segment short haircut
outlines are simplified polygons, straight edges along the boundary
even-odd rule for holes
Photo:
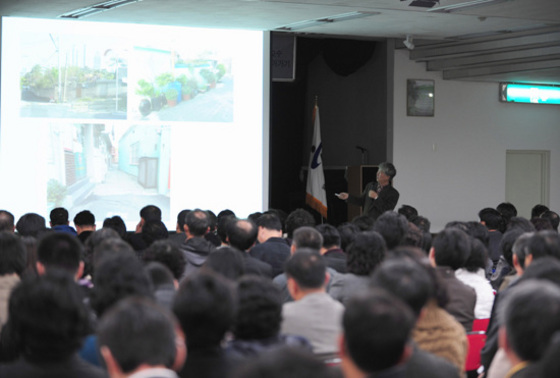
[[[236,339],[247,340],[260,340],[274,337],[278,335],[282,319],[282,301],[279,290],[270,280],[263,277],[255,276],[247,276],[240,279],[237,286],[238,300],[238,309],[233,331]]]
[[[433,245],[435,261],[438,266],[447,266],[454,270],[458,269],[464,265],[470,254],[471,245],[469,237],[466,233],[459,229],[454,227],[443,229],[434,239]]]
[[[323,247],[327,248],[336,247],[340,247],[341,243],[340,233],[338,231],[334,226],[325,223],[325,224],[318,225],[315,227],[323,237]]]
[[[184,209],[179,212],[177,216],[177,223],[181,232],[183,232],[185,223],[186,221],[186,215],[192,210],[188,209]]]
[[[553,334],[560,329],[560,287],[550,282],[542,280],[528,280],[518,284],[504,300],[499,308],[501,323],[506,329],[508,343],[521,360],[534,362],[540,359],[547,347]]]
[[[390,182],[396,176],[397,172],[395,167],[392,163],[388,162],[383,162],[379,164],[378,169],[380,171],[386,174],[390,178]]]
[[[402,357],[406,346],[409,341],[411,332],[415,322],[415,318],[410,308],[397,298],[382,290],[376,290],[370,293],[356,296],[348,301],[343,317],[343,326],[346,348],[353,362],[363,371],[367,373],[372,373],[387,369],[398,364]]]
[[[120,254],[115,256],[102,260],[96,268],[94,279],[94,286],[91,292],[91,306],[96,312],[98,316],[102,316],[104,312],[120,300],[127,297],[134,296],[153,297],[151,281],[142,264],[135,255],[124,254]]]
[[[203,269],[209,269],[223,276],[228,279],[235,281],[245,274],[245,268],[243,254],[244,253],[233,247],[223,247],[215,250],[209,254],[203,266]]]
[[[27,213],[20,217],[16,224],[16,229],[19,234],[23,236],[32,236],[36,238],[46,229],[46,225],[45,218],[35,213]]]
[[[72,274],[76,273],[83,258],[84,254],[84,249],[82,245],[75,236],[65,233],[50,233],[40,240],[37,251],[37,259],[47,270],[53,268],[62,269]]]
[[[414,217],[409,221],[414,224],[418,227],[423,231],[429,234],[431,226],[431,222],[425,217],[419,215]]]
[[[50,218],[51,226],[64,225],[68,223],[69,219],[69,215],[68,211],[64,208],[60,207],[56,208],[54,208],[50,213]]]
[[[357,216],[351,220],[352,224],[356,225],[360,230],[361,231],[371,231],[375,220],[371,217],[367,215],[360,215],[362,216]]]
[[[550,220],[540,217],[538,218],[532,218],[530,221],[534,226],[537,231],[548,230],[553,230],[552,224],[551,224]]]
[[[173,285],[174,281],[173,275],[169,269],[164,265],[158,262],[153,261],[148,263],[144,267],[150,278],[152,283],[155,290],[163,285]]]
[[[505,259],[512,268],[513,266],[513,246],[518,237],[524,233],[524,231],[518,228],[514,228],[505,232],[501,239],[499,248],[501,252]]]
[[[171,369],[175,360],[176,350],[175,342],[176,338],[175,327],[175,321],[171,314],[161,308],[151,301],[143,298],[129,298],[120,302],[103,316],[98,326],[97,332],[98,338],[98,345],[107,347],[124,373],[131,373],[143,364],[150,366],[164,366]]]
[[[145,221],[161,221],[162,217],[162,213],[160,208],[154,205],[147,205],[140,210],[140,217]]]
[[[558,214],[558,213],[549,210],[549,211],[544,212],[541,216],[541,218],[544,218],[549,220],[551,224],[553,229],[558,232],[558,227],[560,222],[560,218]]]
[[[288,277],[294,279],[299,286],[304,289],[317,289],[321,287],[325,284],[326,264],[323,257],[317,253],[308,251],[301,251],[299,250],[288,259],[285,265],[285,272]]]
[[[426,304],[430,298],[434,296],[434,289],[432,281],[427,271],[417,262],[409,258],[391,258],[381,264],[373,274],[371,282],[371,287],[383,289],[394,295],[408,305],[414,313],[416,318],[418,318],[422,309]]]
[[[172,273],[175,279],[179,280],[182,278],[184,271],[186,262],[185,257],[181,250],[176,245],[176,244],[169,240],[157,240],[144,251],[143,258],[145,262],[157,261],[167,266]]]
[[[173,311],[179,321],[186,338],[187,349],[215,348],[219,346],[225,335],[232,325],[235,317],[235,302],[233,289],[228,281],[216,274],[208,272],[197,272],[182,281],[176,294],[173,306]]]
[[[282,231],[282,224],[280,219],[277,215],[273,214],[263,214],[263,215],[259,217],[256,221],[256,225],[259,227],[263,227],[263,228],[271,230]]]
[[[105,219],[102,226],[104,228],[109,228],[115,230],[123,240],[127,238],[126,237],[127,231],[126,226],[123,220],[120,216],[113,216],[113,217]]]
[[[407,220],[411,221],[411,218],[414,216],[418,216],[418,212],[417,209],[409,205],[403,204],[398,210],[397,212],[407,218]]]
[[[560,259],[560,236],[557,232],[550,230],[543,230],[537,232],[532,235],[528,242],[528,248],[534,260],[546,256],[551,256]]]
[[[95,217],[93,213],[92,213],[88,210],[84,210],[78,213],[77,213],[73,220],[74,224],[77,226],[90,226],[95,225]]]
[[[92,332],[89,313],[84,303],[82,289],[74,282],[73,277],[61,270],[52,270],[41,276],[30,277],[24,280],[12,291],[9,303],[9,319],[2,333],[8,332],[15,337],[15,343],[26,359],[34,363],[49,363],[65,360],[78,351],[82,344],[83,338]]]
[[[467,233],[472,237],[479,240],[487,247],[489,244],[489,232],[488,227],[479,222],[474,221],[466,222],[467,228]]]
[[[228,216],[223,216],[218,218],[218,221],[217,228],[216,232],[220,239],[222,243],[226,243],[227,241],[227,227],[229,222],[236,219],[234,215],[226,215]]]
[[[341,238],[341,249],[347,251],[348,246],[352,243],[355,237],[361,230],[354,224],[350,222],[345,222],[337,227]]]
[[[374,231],[358,233],[352,244],[348,247],[347,256],[347,272],[357,275],[364,276],[371,274],[375,269],[384,259],[387,249],[385,241],[381,235]]]
[[[196,209],[186,214],[185,223],[189,230],[189,233],[196,237],[200,237],[204,236],[207,232],[210,225],[208,214],[204,211],[200,209]]]
[[[479,211],[478,216],[481,221],[485,223],[485,224],[489,230],[499,230],[503,229],[504,225],[504,220],[500,212],[493,208],[485,208]]]
[[[292,238],[295,230],[301,227],[307,226],[308,227],[314,227],[316,223],[314,218],[312,214],[307,211],[303,209],[299,208],[291,212],[286,219],[286,230],[288,238]]]
[[[321,234],[315,228],[306,226],[296,229],[293,233],[293,238],[292,243],[298,248],[310,248],[319,251],[323,245],[323,238]]]
[[[403,244],[408,231],[408,221],[404,216],[392,211],[387,211],[378,217],[373,226],[373,230],[379,233],[385,240],[388,249],[392,249],[399,245]]]
[[[258,231],[257,227],[254,222],[248,219],[236,219],[227,223],[227,238],[231,246],[236,248],[242,251],[246,251],[254,244],[257,239]]]
[[[524,271],[521,280],[522,281],[533,279],[541,279],[550,281],[554,283],[560,287],[560,260],[550,256],[546,256],[541,258],[540,258],[530,264]]]
[[[11,232],[7,231],[0,231],[0,276],[16,273],[17,275],[21,275],[27,266],[27,249],[19,237]]]
[[[283,378],[287,377],[294,378],[333,378],[338,376],[335,371],[310,352],[303,349],[284,346],[285,347],[275,348],[265,352],[256,358],[251,359],[242,364],[239,368],[234,371],[233,378]]]
[[[471,248],[469,256],[465,262],[463,267],[470,272],[476,272],[480,269],[485,269],[488,261],[488,252],[486,246],[478,239],[471,238]]]
[[[517,216],[517,211],[516,207],[512,204],[508,202],[501,202],[496,208],[502,215],[506,224],[509,223],[510,219],[513,217]]]
[[[100,240],[100,242],[93,247],[92,261],[94,268],[98,266],[105,260],[112,257],[122,254],[130,256],[135,256],[135,253],[132,247],[128,243],[121,239],[117,237],[111,237]],[[88,241],[92,239],[91,236]]]
[[[526,232],[518,236],[514,243],[512,247],[512,251],[515,255],[520,266],[525,268],[525,259],[531,252],[528,247],[530,239],[535,232]]]
[[[0,231],[8,231],[12,232],[14,228],[15,220],[14,215],[10,212],[6,210],[0,210]]]
[[[147,246],[150,246],[154,241],[166,239],[168,238],[168,231],[166,225],[162,221],[154,220],[145,221],[142,227],[141,236]]]
[[[536,218],[541,216],[545,212],[550,210],[547,206],[540,204],[536,204],[531,210],[531,218]]]
[[[507,228],[507,230],[518,228],[524,231],[525,232],[532,232],[536,231],[535,227],[534,226],[528,219],[521,217],[512,217],[509,222]]]

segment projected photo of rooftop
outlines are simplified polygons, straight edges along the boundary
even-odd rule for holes
[[[97,119],[126,119],[127,107],[127,89],[128,53],[124,41],[117,38],[101,37],[72,33],[54,29],[52,30],[22,32],[20,38],[21,44],[20,91],[21,89],[20,116],[25,117]]]

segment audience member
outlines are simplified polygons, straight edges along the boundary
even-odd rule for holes
[[[164,265],[172,272],[174,279],[178,282],[183,275],[185,267],[185,259],[184,255],[173,241],[169,240],[160,240],[154,242],[149,248],[144,251],[143,258],[144,262],[149,262],[156,261]]]
[[[26,213],[20,217],[16,224],[15,228],[18,234],[22,236],[30,236],[38,238],[47,231],[45,218],[35,213]]]
[[[335,270],[339,273],[346,273],[346,266],[347,256],[341,248],[340,234],[334,226],[327,224],[322,224],[315,227],[319,232],[323,238],[323,244],[320,250],[320,254],[324,257],[327,266]]]
[[[184,209],[179,212],[177,216],[176,228],[175,233],[169,235],[169,239],[173,242],[178,246],[180,246],[186,240],[186,236],[184,231],[184,227],[186,219],[186,215],[192,210],[188,209]]]
[[[349,222],[345,222],[338,226],[337,229],[339,232],[341,240],[341,249],[346,252],[347,252],[348,247],[353,241],[355,237],[361,230],[353,223]]]
[[[232,219],[227,225],[227,239],[230,246],[238,250],[243,259],[245,274],[252,274],[267,277],[271,279],[273,278],[272,267],[268,264],[253,257],[249,253],[249,251],[255,243],[257,239],[258,230],[254,222],[248,219]]]
[[[202,267],[202,270],[210,270],[221,275],[226,278],[232,281],[236,281],[246,273],[245,268],[245,262],[242,253],[235,248],[227,246],[217,249],[209,255]]]
[[[9,231],[0,231],[0,329],[6,323],[8,316],[8,304],[11,293],[13,289],[20,281],[20,279],[26,267],[27,260],[26,257],[27,252],[20,238]]]
[[[15,228],[15,219],[13,214],[6,210],[0,210],[0,231],[3,231],[14,232]]]
[[[105,228],[109,228],[115,230],[121,238],[121,239],[126,240],[127,238],[127,231],[126,226],[123,220],[120,216],[112,216],[114,217],[106,218],[104,221],[102,227]]]
[[[506,230],[509,223],[511,219],[512,218],[517,216],[517,211],[516,207],[512,204],[508,202],[501,202],[496,208],[496,210],[498,210],[502,216],[504,220],[504,228],[500,230],[504,234]]]
[[[215,246],[204,238],[204,236],[209,230],[210,224],[208,215],[204,210],[196,209],[187,214],[186,217],[184,227],[186,238],[185,242],[181,244],[180,248],[185,257],[186,263],[182,279],[198,270],[206,260],[209,254],[215,250]]]
[[[373,230],[379,233],[384,239],[388,249],[392,249],[404,243],[408,230],[408,222],[405,217],[395,212],[389,211],[378,217],[373,226]]]
[[[404,216],[408,221],[412,221],[413,217],[417,217],[419,215],[417,209],[409,205],[404,204],[398,209],[397,213]]]
[[[176,290],[177,281],[174,278],[170,270],[164,265],[158,262],[154,261],[146,264],[145,269],[150,278],[153,290],[153,294],[156,302],[162,307],[171,311]]]
[[[495,266],[499,259],[500,255],[500,251],[499,247],[503,234],[500,230],[504,228],[504,221],[502,216],[500,212],[495,209],[491,208],[485,208],[480,211],[478,215],[481,223],[487,227],[488,231],[488,251],[489,255]]]
[[[51,210],[50,215],[50,227],[55,231],[60,232],[64,232],[68,233],[72,235],[77,235],[76,231],[73,227],[69,226],[69,213],[65,208],[59,207]]]
[[[359,230],[363,232],[366,231],[371,231],[375,222],[375,220],[367,215],[360,215],[352,219],[352,224],[356,225],[359,229]]]
[[[142,231],[144,226],[146,222],[155,221],[162,221],[162,213],[160,208],[154,205],[147,205],[140,210],[140,220],[136,227],[135,232],[128,236],[128,241],[131,245],[135,251],[141,251],[147,248],[146,242],[142,236]]]
[[[314,227],[316,223],[314,218],[312,214],[305,210],[300,208],[295,210],[290,213],[286,219],[286,227],[287,237],[289,241],[293,238],[293,234],[295,230],[301,227]]]
[[[88,210],[83,210],[74,217],[73,221],[76,227],[77,235],[78,233],[78,239],[84,244],[89,236],[96,230],[95,215]]]
[[[542,218],[532,218],[530,221],[534,226],[537,232],[538,231],[549,230],[553,230],[552,224],[551,224],[550,220],[540,217]]]
[[[541,215],[550,210],[547,206],[540,204],[536,204],[531,210],[531,219],[540,217]]]
[[[45,272],[58,269],[63,270],[72,275],[76,281],[82,277],[84,266],[83,258],[84,252],[84,248],[77,238],[67,233],[51,233],[40,240],[37,251],[37,261],[36,268],[39,275],[45,274]]]
[[[255,245],[250,251],[251,256],[270,265],[272,269],[272,273],[274,277],[282,273],[284,264],[290,255],[290,246],[286,239],[283,238],[282,228],[282,224],[279,218],[273,214],[264,214],[256,220],[256,224],[258,228],[258,234],[257,239],[259,244]]]
[[[558,232],[558,227],[560,222],[560,218],[558,214],[555,212],[550,210],[545,212],[541,215],[541,218],[547,219],[549,220],[553,230]]]

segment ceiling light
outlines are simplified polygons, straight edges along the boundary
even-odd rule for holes
[[[415,46],[413,42],[413,39],[411,35],[407,35],[405,41],[404,39],[403,44],[408,48],[406,49],[412,50],[416,47]]]
[[[470,1],[459,3],[433,8],[427,11],[448,13],[460,10],[477,7],[482,6],[490,5],[494,5],[508,1],[512,0],[473,0]]]
[[[69,12],[58,16],[59,18],[76,19],[82,18],[96,14],[102,12],[120,7],[126,5],[138,2],[143,0],[111,0],[97,4]]]
[[[288,31],[292,31],[326,24],[331,23],[351,20],[361,18],[368,17],[381,14],[379,12],[358,11],[354,12],[349,12],[321,18],[317,19],[301,21],[289,24],[284,25],[275,29],[275,30]]]

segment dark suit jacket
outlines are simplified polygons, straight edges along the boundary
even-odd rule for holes
[[[398,191],[390,184],[385,187],[378,193],[379,195],[377,199],[372,199],[368,194],[370,190],[378,191],[378,184],[375,182],[371,182],[366,185],[366,187],[360,196],[356,196],[350,195],[347,201],[351,204],[358,206],[363,206],[363,215],[367,215],[375,220],[386,211],[393,210],[396,206],[400,195]]]
[[[253,257],[272,266],[273,277],[274,277],[284,272],[284,264],[290,256],[290,246],[287,240],[279,237],[271,237],[264,243],[255,245],[250,251],[249,254]]]
[[[73,355],[70,359],[60,362],[53,362],[41,364],[34,364],[22,358],[13,363],[4,365],[0,365],[0,377],[25,378],[74,378],[78,377],[83,378],[108,378],[106,372],[100,368],[92,365],[86,362],[76,355]]]
[[[467,332],[472,331],[472,325],[474,318],[474,309],[476,302],[476,293],[474,289],[466,285],[457,279],[453,270],[448,267],[438,267],[436,268],[438,275],[444,280],[449,300],[444,309],[453,316],[460,323],[461,323]]]

